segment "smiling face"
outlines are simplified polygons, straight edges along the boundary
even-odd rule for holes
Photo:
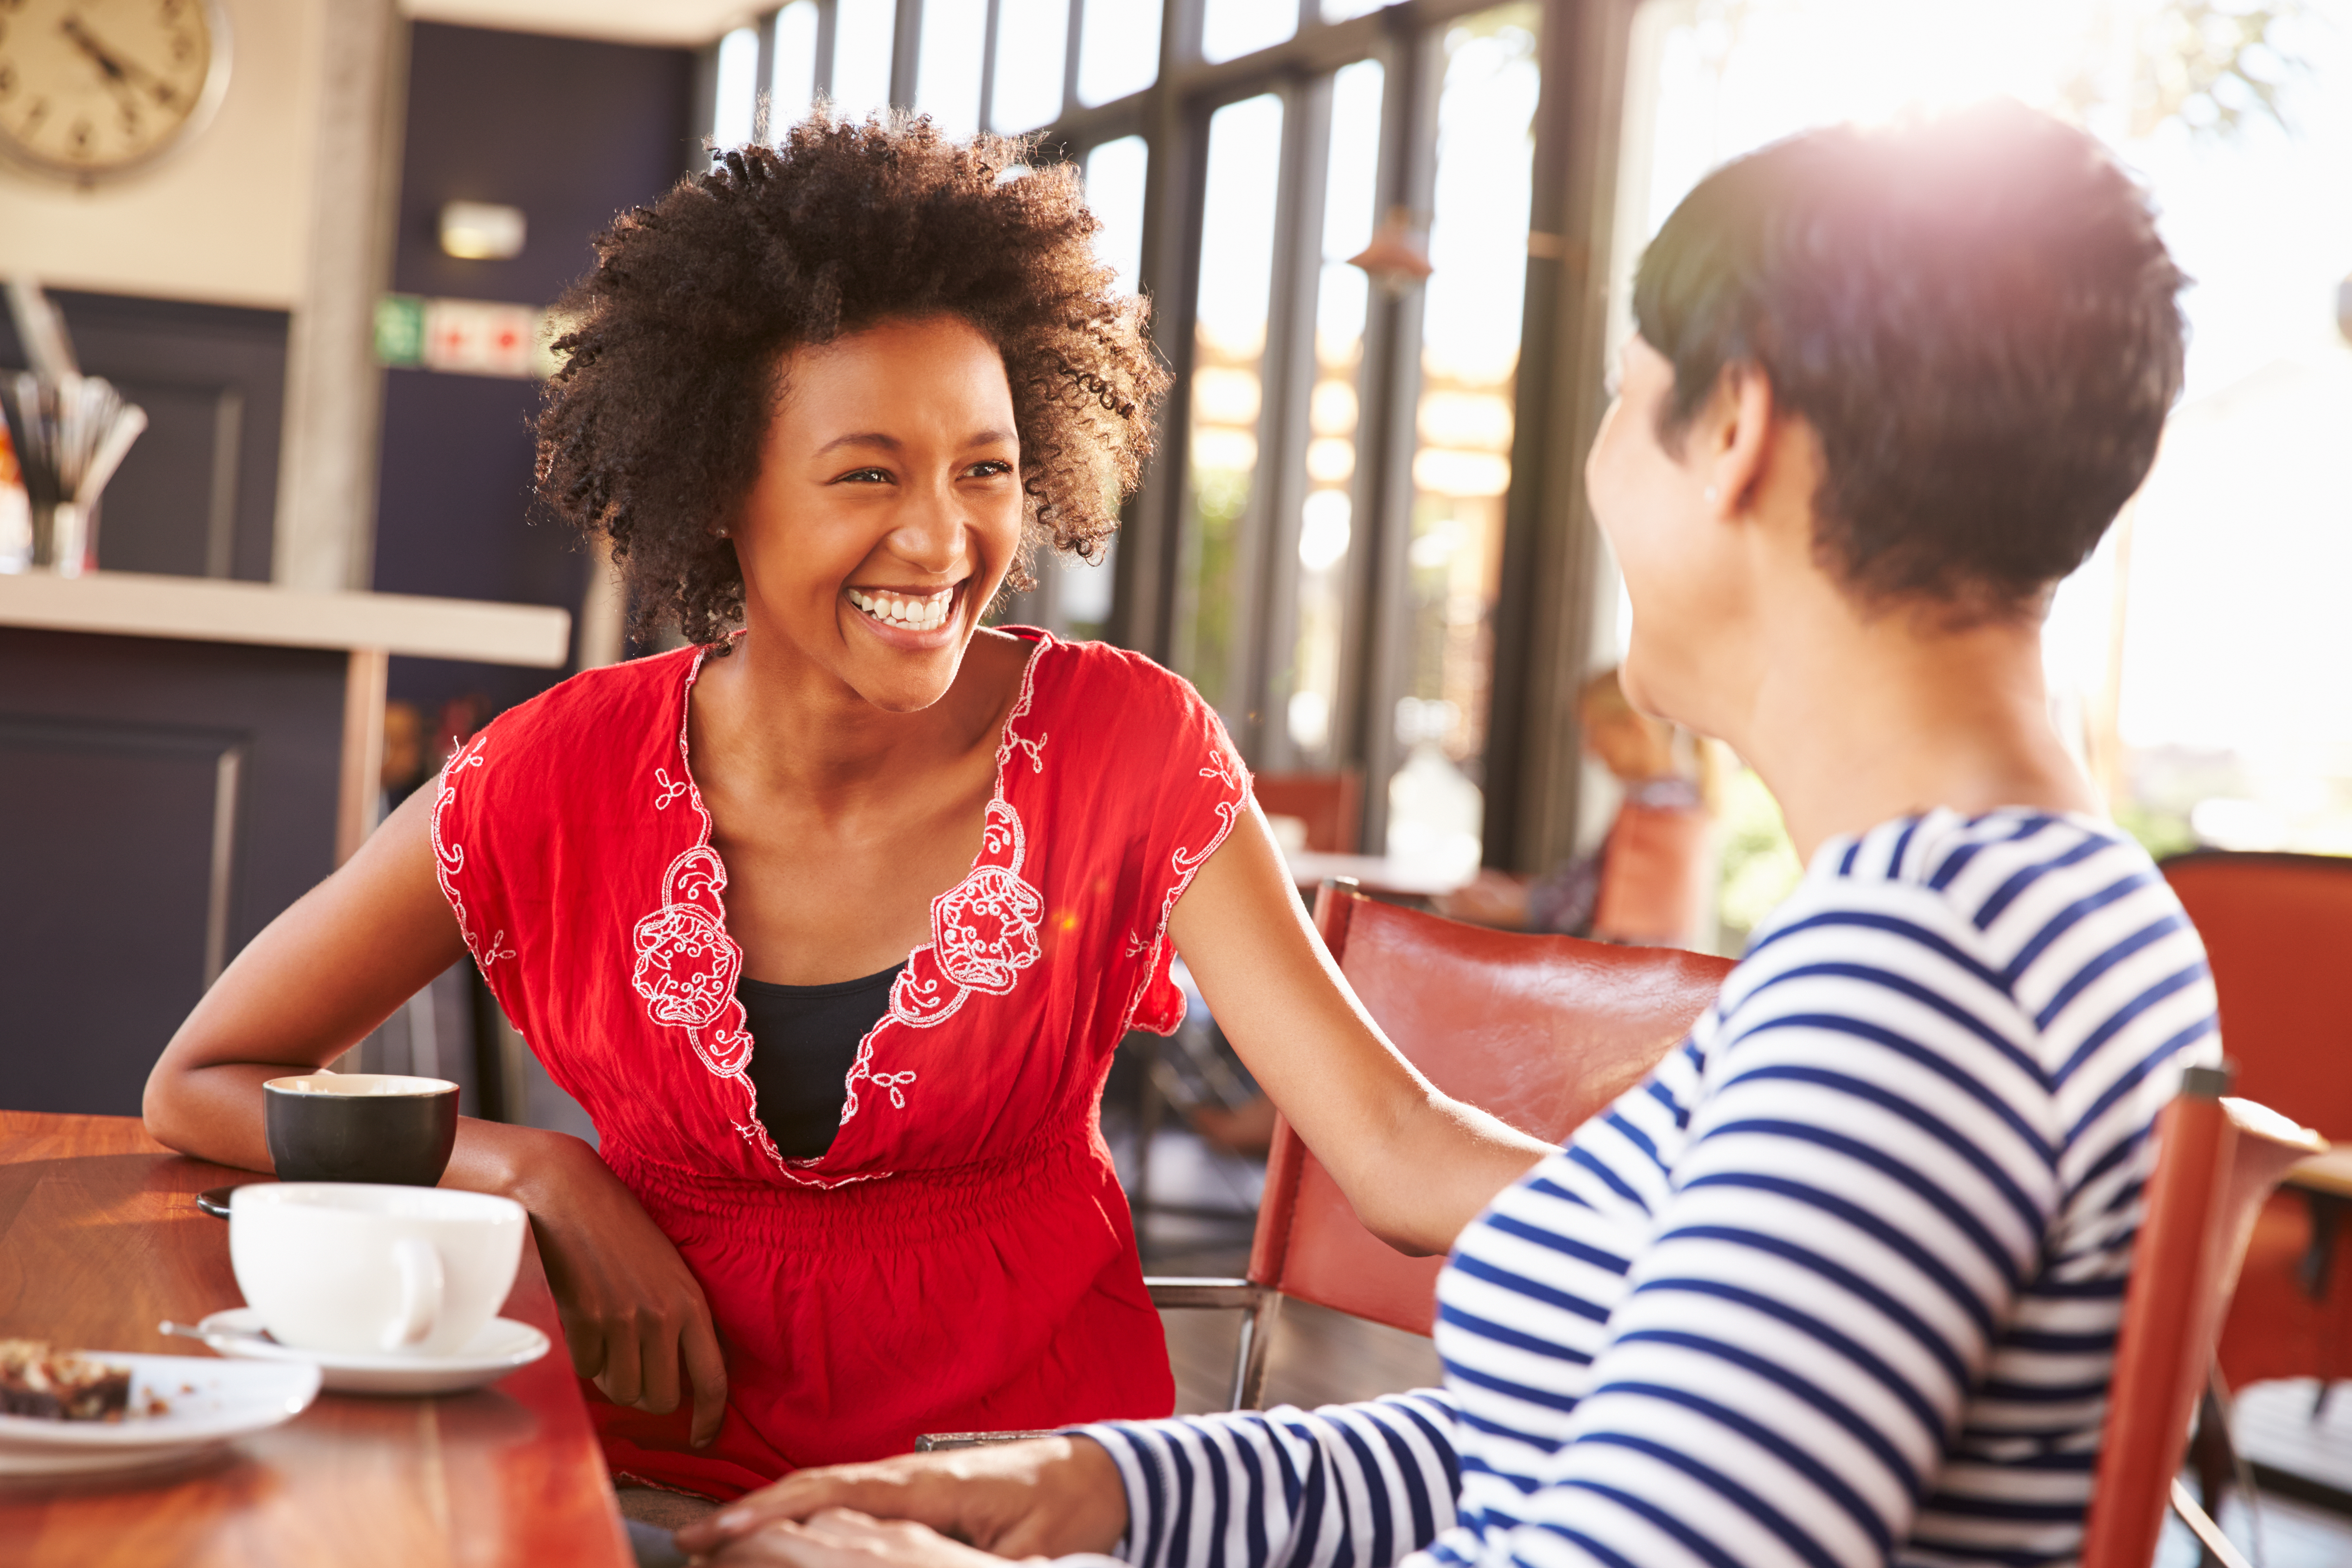
[[[776,639],[877,707],[900,714],[928,707],[948,691],[981,617],[1015,559],[1024,522],[1014,412],[1001,355],[988,339],[960,318],[893,320],[786,355],[780,369],[784,391],[766,439],[759,474],[730,530],[745,582],[745,614],[754,640]]]

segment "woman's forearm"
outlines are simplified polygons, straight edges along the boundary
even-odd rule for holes
[[[151,1134],[169,1145],[198,1158],[259,1172],[274,1169],[266,1137],[263,1084],[268,1080],[305,1070],[282,1064],[226,1062],[178,1073],[163,1092],[151,1082],[145,1117]],[[531,1207],[529,1197],[570,1160],[588,1152],[586,1144],[569,1134],[467,1117],[460,1119],[457,1139],[442,1186],[516,1197]]]
[[[1461,1231],[1504,1190],[1552,1151],[1553,1146],[1511,1126],[1488,1113],[1432,1091],[1417,1104],[1397,1117],[1379,1147],[1348,1146],[1318,1155],[1343,1187],[1366,1228],[1402,1252],[1432,1256],[1449,1250]]]
[[[151,1071],[142,1107],[150,1134],[177,1150],[220,1163],[263,1171],[271,1169],[264,1128],[264,1083],[272,1078],[310,1072],[343,1054],[435,977],[466,956],[463,938],[437,884],[430,840],[429,791],[420,791],[384,822],[349,862],[271,922],[232,962],[180,1027]]]

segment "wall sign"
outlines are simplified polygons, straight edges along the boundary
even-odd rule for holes
[[[559,364],[549,346],[568,329],[568,321],[551,310],[524,305],[394,294],[380,298],[375,314],[375,350],[379,362],[388,367],[520,379],[544,378]]]

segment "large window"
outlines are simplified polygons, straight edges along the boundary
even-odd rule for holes
[[[1363,408],[1366,334],[1372,286],[1367,274],[1349,262],[1372,241],[1379,205],[1378,157],[1386,70],[1378,60],[1361,60],[1339,69],[1331,78],[1328,157],[1313,321],[1314,382],[1308,402],[1308,436],[1304,455],[1307,484],[1297,528],[1297,627],[1288,669],[1277,673],[1286,737],[1299,767],[1327,770],[1345,760],[1333,723],[1346,690],[1342,663],[1351,650],[1348,632],[1350,568],[1355,563],[1360,453],[1365,435]]]
[[[1041,585],[1013,610],[1071,635],[1116,637],[1193,680],[1258,768],[1364,772],[1367,847],[1477,856],[1481,793],[1496,736],[1496,673],[1513,523],[1514,466],[1546,15],[1565,1],[1192,0],[795,0],[717,48],[715,126],[720,141],[750,137],[761,82],[776,130],[826,98],[846,113],[902,101],[950,130],[1038,133],[1038,159],[1070,159],[1083,169],[1106,262],[1154,299],[1160,347],[1177,380],[1153,472],[1113,550],[1100,564],[1041,562]]]
[[[899,0],[794,0],[762,19],[732,31],[717,45],[712,135],[723,146],[749,141],[762,95],[777,129],[803,118],[818,98],[852,118],[898,104],[929,114],[951,134],[968,134],[983,125],[1006,134],[1031,131],[1059,120],[1069,110],[1131,98],[1155,83],[1160,43],[1160,8],[1156,0],[922,0],[903,37]]]
[[[2196,284],[2182,296],[2190,328],[2187,383],[2149,477],[2093,559],[2061,588],[2045,632],[2047,676],[2062,731],[2106,792],[2117,819],[2160,854],[2195,844],[2352,853],[2352,705],[2340,695],[2352,660],[2352,621],[2339,607],[2352,559],[2338,432],[2352,419],[2351,209],[2311,193],[2338,188],[2352,154],[2352,35],[2294,5],[2054,0],[1989,12],[1974,0],[1756,0],[1734,8],[1705,0],[1650,0],[1634,20],[1612,277],[1617,339],[1632,329],[1624,298],[1641,246],[1694,183],[1717,163],[1811,125],[2001,93],[2081,120],[2153,192],[2165,240]],[[1733,791],[1735,852],[1724,884],[1727,925],[1751,925],[1797,874],[1760,788]]]
[[[1406,722],[1475,775],[1484,758],[1510,464],[1531,186],[1532,131],[1539,84],[1534,54],[1537,6],[1520,3],[1466,17],[1444,33],[1429,277],[1423,319],[1411,541],[1412,669]]]

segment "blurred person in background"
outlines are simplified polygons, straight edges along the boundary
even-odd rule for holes
[[[1705,927],[1710,910],[1707,883],[1714,864],[1708,833],[1713,813],[1713,758],[1705,740],[1685,737],[1677,726],[1640,712],[1627,700],[1614,667],[1591,677],[1579,691],[1579,719],[1585,750],[1606,767],[1623,792],[1603,841],[1591,852],[1570,858],[1538,879],[1487,869],[1464,888],[1435,900],[1440,914],[1490,925],[1571,935],[1622,943],[1707,948]]]
[[[1622,686],[1639,709],[1730,744],[1772,789],[1807,868],[1685,1041],[1465,1229],[1438,1282],[1435,1334],[1446,1385],[1349,1406],[1103,1424],[1021,1445],[801,1474],[680,1535],[719,1564],[986,1566],[986,1554],[1114,1552],[1137,1568],[1757,1563],[2058,1565],[2078,1557],[2157,1118],[2186,1068],[2219,1060],[2213,987],[2198,936],[2143,849],[2112,824],[2053,727],[2042,680],[2042,622],[2055,583],[2081,565],[2147,472],[2182,378],[2181,284],[2142,192],[2088,134],[2008,102],[1932,118],[1804,133],[1717,169],[1670,215],[1640,264],[1621,388],[1588,455],[1587,486],[1635,611]]]

